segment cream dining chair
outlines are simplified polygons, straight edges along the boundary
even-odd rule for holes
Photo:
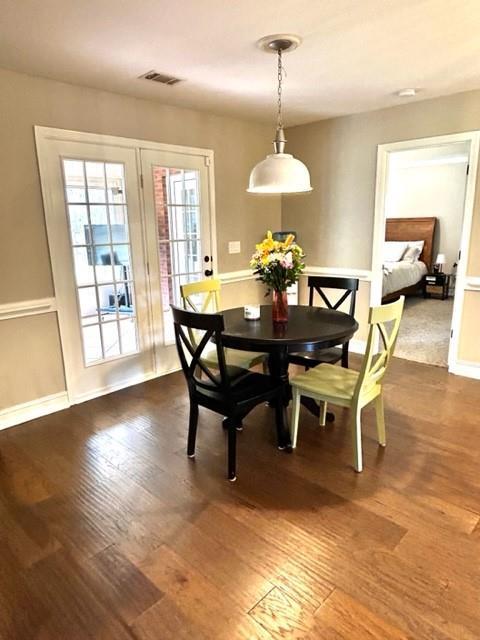
[[[404,295],[395,302],[370,309],[369,322],[370,327],[365,354],[360,372],[328,364],[322,364],[290,379],[293,397],[291,428],[290,426],[292,447],[296,448],[301,396],[306,396],[314,399],[320,403],[320,424],[324,427],[327,402],[350,408],[354,458],[353,465],[357,472],[363,471],[361,428],[361,409],[371,402],[375,400],[376,420],[379,445],[386,446],[386,441],[382,382],[393,353],[404,305]],[[375,354],[378,335],[380,339],[379,352]]]
[[[199,313],[214,313],[220,311],[221,307],[220,300],[220,295],[221,283],[219,279],[207,279],[186,284],[180,286],[183,305],[186,310],[193,311]],[[248,369],[258,364],[262,364],[264,373],[268,375],[268,354],[259,352],[254,352],[229,349],[225,348],[225,353],[227,365]],[[205,354],[202,359],[210,366],[214,366],[216,359],[216,346],[212,344],[211,348],[205,350]]]

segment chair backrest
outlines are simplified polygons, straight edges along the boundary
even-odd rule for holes
[[[216,390],[227,392],[230,386],[230,382],[226,366],[224,350],[222,342],[222,332],[224,328],[223,315],[217,313],[209,314],[188,311],[172,305],[176,347],[184,374],[191,391],[200,388],[212,390],[212,385]],[[217,362],[215,370],[208,366],[202,356],[207,346],[212,347],[212,338],[216,348]],[[206,376],[205,380],[201,376],[202,372]],[[191,339],[194,333],[195,340]]]
[[[185,309],[201,313],[212,312],[218,312],[220,309],[220,294],[221,282],[217,279],[207,279],[182,285],[180,289],[183,303]]]
[[[389,304],[371,308],[369,314],[369,322],[370,326],[365,355],[354,395],[366,394],[377,384],[381,383],[393,354],[404,306],[405,297],[401,295],[398,300]],[[378,353],[375,353],[378,336],[380,340]]]
[[[340,308],[343,303],[350,297],[349,315],[354,316],[355,312],[356,298],[356,294],[360,281],[356,278],[320,276],[309,276],[308,280],[309,294],[309,306],[313,306],[314,298],[314,294],[316,291],[328,308],[336,310]],[[336,302],[332,302],[331,298],[326,295],[324,289],[342,290],[343,294],[339,296]]]

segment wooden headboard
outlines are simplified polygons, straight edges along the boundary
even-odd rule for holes
[[[425,263],[430,271],[432,267],[433,261],[434,240],[437,218],[435,217],[422,217],[414,218],[386,218],[386,230],[385,241],[409,241],[424,240],[424,247],[419,259]]]

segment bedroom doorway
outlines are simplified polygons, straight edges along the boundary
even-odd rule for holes
[[[385,303],[405,294],[406,299],[404,315],[396,347],[396,356],[404,359],[451,368],[456,362],[458,328],[460,323],[465,275],[466,254],[469,243],[478,150],[478,132],[378,146],[376,218],[373,257],[373,274],[372,301]]]

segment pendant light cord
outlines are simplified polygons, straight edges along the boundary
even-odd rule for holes
[[[278,99],[277,125],[277,129],[283,129],[282,112],[282,87],[283,73],[284,71],[282,63],[282,51],[280,48],[278,51],[278,76],[277,74],[278,82],[278,87],[277,91]]]

